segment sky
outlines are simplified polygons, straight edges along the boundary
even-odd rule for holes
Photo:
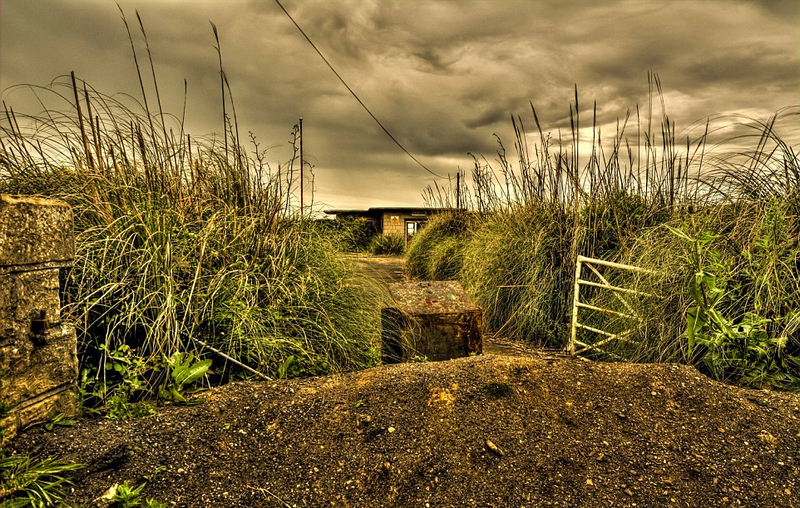
[[[432,172],[445,177],[472,168],[472,154],[496,160],[497,137],[513,147],[512,114],[532,125],[531,102],[546,132],[569,132],[569,112],[577,85],[582,116],[589,119],[596,100],[599,124],[611,133],[617,119],[648,102],[648,72],[659,74],[667,111],[685,136],[712,115],[743,115],[763,121],[783,107],[800,105],[800,1],[784,0],[280,0],[285,8],[368,108],[409,152]],[[363,208],[371,206],[421,206],[424,187],[449,181],[430,174],[407,155],[378,126],[323,61],[274,0],[118,0],[134,30],[137,10],[144,22],[165,110],[180,115],[184,101],[184,78],[187,83],[186,130],[198,136],[222,131],[218,62],[211,22],[218,28],[224,66],[233,95],[240,131],[256,135],[273,169],[291,159],[291,129],[303,117],[305,158],[313,168],[315,208]],[[116,1],[103,0],[0,0],[0,91],[3,101],[19,110],[27,100],[18,84],[44,85],[71,71],[101,92],[141,96],[128,38]],[[133,30],[140,58],[145,54],[141,36]],[[797,130],[783,134],[796,140]]]

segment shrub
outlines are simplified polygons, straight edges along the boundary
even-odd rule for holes
[[[322,231],[333,240],[337,243],[340,249],[345,252],[353,252],[357,253],[369,251],[373,241],[379,233],[374,221],[363,218],[338,218],[334,220],[324,220],[318,221]]]
[[[383,235],[374,237],[370,245],[370,253],[377,255],[391,254],[390,255],[402,254],[405,249],[405,241],[403,237],[398,235]]]

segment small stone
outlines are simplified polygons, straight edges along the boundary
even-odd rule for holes
[[[395,428],[390,426],[390,428],[389,426],[387,430],[389,433],[393,433],[397,430]]]
[[[486,441],[486,445],[488,449],[494,453],[499,456],[505,456],[505,452],[496,445],[491,441],[487,439]]]

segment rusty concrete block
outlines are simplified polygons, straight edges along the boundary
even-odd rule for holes
[[[393,306],[382,309],[382,354],[384,363],[393,363],[409,361],[418,358],[437,361],[482,353],[482,310],[474,304],[457,281],[431,281],[427,282],[409,282],[389,284],[389,291],[393,301]]]

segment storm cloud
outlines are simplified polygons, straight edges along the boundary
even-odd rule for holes
[[[496,148],[494,134],[510,141],[512,114],[532,123],[531,102],[546,130],[569,129],[569,110],[577,84],[583,113],[589,115],[596,100],[599,122],[609,125],[648,100],[648,72],[659,73],[669,114],[681,130],[711,115],[744,115],[764,120],[780,108],[800,103],[800,12],[797,1],[705,0],[701,1],[411,0],[282,0],[284,6],[360,98],[405,147],[434,172],[443,176],[472,166],[468,152],[492,157]],[[134,12],[141,14],[151,47],[165,109],[178,115],[183,107],[184,77],[188,84],[186,128],[197,135],[222,130],[217,56],[209,20],[218,27],[225,69],[235,101],[240,128],[253,132],[264,146],[276,145],[266,157],[275,165],[290,159],[289,133],[300,117],[304,117],[306,157],[314,166],[317,202],[336,207],[421,204],[423,187],[436,181],[393,143],[336,78],[274,1],[121,0],[139,50],[144,51]],[[0,0],[0,88],[8,105],[24,100],[22,90],[7,87],[22,83],[42,85],[71,71],[104,93],[122,92],[140,96],[128,38],[115,1]],[[781,134],[797,141],[798,131]]]

